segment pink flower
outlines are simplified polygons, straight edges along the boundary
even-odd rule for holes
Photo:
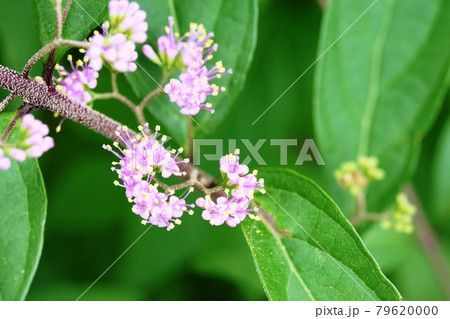
[[[166,30],[168,35],[159,37],[157,42],[158,46],[158,50],[161,56],[163,61],[164,59],[170,67],[173,61],[177,56],[182,46],[182,44],[176,36],[173,29],[174,23],[173,17],[168,17],[169,26]]]
[[[68,57],[72,71],[70,72],[66,70],[63,66],[57,65],[56,68],[60,76],[54,80],[58,83],[57,88],[58,90],[67,95],[72,99],[83,104],[89,103],[93,99],[88,89],[94,89],[97,85],[98,72],[91,68],[87,63],[87,58],[84,62],[80,60],[77,61],[75,67],[72,61],[72,57],[70,54]]]
[[[28,114],[23,117],[22,122],[22,129],[28,132],[29,137],[26,139],[25,144],[26,145],[25,149],[27,156],[34,158],[38,158],[44,153],[54,147],[54,139],[46,135],[50,132],[49,131],[48,126],[44,124],[40,121],[34,118],[32,114]]]
[[[103,61],[107,61],[117,72],[134,72],[137,68],[135,61],[138,56],[135,50],[135,44],[133,41],[129,41],[124,34],[120,33],[110,36],[104,35],[97,33],[92,38],[90,49],[86,52],[86,56],[90,59],[89,65],[92,69],[97,71],[101,69],[103,65]]]
[[[173,175],[178,176],[186,174],[180,171],[178,164],[185,161],[176,160],[182,149],[175,151],[169,151],[164,148],[165,136],[158,140],[157,135],[160,127],[156,128],[155,133],[151,134],[147,123],[144,127],[140,127],[141,133],[134,136],[131,136],[127,127],[118,128],[116,133],[126,148],[122,150],[116,142],[114,145],[118,150],[118,152],[114,151],[111,146],[107,145],[102,146],[107,150],[111,152],[119,158],[119,162],[113,162],[112,170],[117,172],[118,176],[122,183],[116,181],[115,185],[125,188],[126,196],[129,201],[133,203],[132,211],[143,219],[143,223],[148,223],[171,230],[177,224],[182,223],[179,219],[183,213],[194,206],[185,202],[188,193],[182,198],[159,191],[159,185],[154,181],[156,174],[161,174],[161,178],[168,178]],[[193,191],[191,188],[189,192]]]
[[[148,23],[145,21],[146,17],[145,11],[139,9],[138,3],[125,0],[111,0],[109,3],[109,13],[110,21],[105,22],[102,27],[103,33],[95,33],[91,40],[91,45],[86,55],[90,60],[90,66],[97,71],[101,69],[104,61],[108,62],[117,72],[134,72],[137,68],[135,61],[138,55],[135,50],[136,44],[145,42],[147,38]]]
[[[181,37],[173,31],[174,23],[173,17],[169,17],[169,25],[166,29],[167,35],[161,36],[158,40],[158,55],[149,44],[143,46],[143,53],[153,62],[160,65],[167,71],[171,72],[178,69],[182,71],[177,80],[173,79],[164,87],[164,91],[168,94],[171,102],[175,102],[181,108],[180,112],[185,115],[196,115],[202,109],[212,113],[211,104],[206,102],[207,97],[211,95],[216,96],[220,91],[225,91],[225,87],[220,87],[212,83],[213,80],[221,78],[223,75],[232,73],[231,69],[227,70],[224,68],[221,61],[217,62],[213,67],[208,68],[206,63],[213,58],[213,53],[217,51],[218,45],[212,45],[213,32],[207,34],[203,25],[191,24],[190,31]]]
[[[235,154],[230,154],[223,156],[220,160],[220,171],[227,175],[225,189],[227,197],[221,196],[214,202],[209,196],[197,199],[196,205],[204,209],[202,213],[202,218],[209,221],[213,225],[221,225],[225,222],[229,227],[234,227],[240,223],[248,216],[253,219],[258,219],[259,217],[252,214],[252,212],[256,212],[257,208],[250,209],[249,207],[255,191],[264,192],[264,183],[262,179],[257,180],[255,170],[252,174],[248,174],[249,169],[247,165],[239,164],[238,149]]]
[[[25,161],[27,154],[26,156],[26,152],[20,149],[12,149],[9,154],[12,158],[19,162],[21,162]]]
[[[253,199],[253,195],[255,191],[256,190],[257,190],[263,193],[264,192],[263,187],[263,179],[257,180],[256,176],[252,174],[248,174],[248,175],[241,177],[238,178],[238,188],[232,190],[232,196],[238,198],[242,198]]]
[[[18,138],[16,142],[11,142],[3,144],[0,144],[0,169],[5,170],[9,169],[11,165],[11,159],[21,162],[25,161],[27,157],[36,158],[40,157],[44,153],[46,152],[54,146],[54,142],[52,138],[46,135],[49,133],[48,126],[44,124],[39,120],[35,119],[33,115],[27,114],[22,119],[22,125],[21,125]]]
[[[199,68],[203,66],[204,62],[212,58],[212,54],[216,51],[218,47],[217,44],[212,45],[214,33],[213,32],[207,33],[206,30],[202,24],[191,23],[189,32],[187,34],[187,40],[183,42],[182,49],[182,57],[184,64],[188,67],[194,67]]]
[[[220,169],[222,172],[227,174],[229,181],[230,185],[235,185],[239,184],[239,177],[243,176],[249,172],[248,166],[246,165],[239,164],[239,156],[234,154],[227,154],[229,155],[222,156],[220,160]]]
[[[9,158],[5,156],[4,152],[2,148],[0,148],[0,169],[3,170],[8,170],[10,168],[11,164],[11,162]]]
[[[206,102],[206,100],[209,95],[216,96],[221,91],[225,91],[224,87],[219,87],[214,84],[210,84],[211,81],[220,75],[215,73],[219,68],[215,67],[209,70],[205,67],[199,69],[193,68],[188,68],[186,72],[180,74],[179,79],[171,79],[169,83],[164,87],[164,91],[168,94],[171,102],[174,102],[181,107],[181,113],[185,115],[196,115],[202,109],[212,113],[215,111],[211,109],[211,104]]]
[[[198,198],[196,202],[197,206],[204,209],[202,216],[203,219],[209,221],[211,225],[218,226],[226,223],[229,227],[234,227],[244,220],[247,215],[254,220],[259,218],[251,213],[258,210],[255,208],[249,210],[249,201],[245,199],[229,198],[221,196],[214,202],[208,195],[204,198]]]
[[[111,28],[111,34],[123,33],[128,38],[126,39],[138,43],[144,43],[147,39],[148,23],[145,21],[146,17],[146,12],[140,9],[138,2],[129,2],[126,0],[111,0],[109,3],[109,13]]]

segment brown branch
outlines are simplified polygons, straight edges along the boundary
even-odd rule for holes
[[[34,106],[38,109],[45,109],[50,111],[59,113],[62,117],[70,119],[85,126],[114,141],[121,142],[115,132],[117,128],[122,124],[84,105],[76,102],[53,88],[47,86],[27,77],[26,76],[8,68],[0,65],[0,86],[10,91],[17,96],[21,96],[30,104]],[[190,179],[193,172],[195,172],[196,179],[200,181],[193,185],[198,189],[215,187],[216,185],[212,176],[196,168],[190,163],[181,162],[178,165],[181,171],[185,171],[188,174],[182,178],[186,180]]]
[[[59,114],[64,118],[68,118],[81,124],[113,140],[118,140],[115,131],[121,124],[88,107],[72,100],[70,98],[54,89],[28,78],[21,74],[6,67],[0,65],[0,86],[11,91],[11,92],[24,98],[29,103],[41,109],[46,109]]]
[[[49,57],[45,63],[44,62],[42,75],[45,82],[48,86],[54,86],[53,81],[53,73],[55,65],[54,59],[55,59],[56,48],[55,48],[49,53]]]

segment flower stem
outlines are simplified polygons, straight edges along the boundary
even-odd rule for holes
[[[68,0],[64,9],[64,11],[62,15],[62,23],[64,24],[65,21],[70,8],[73,0]]]
[[[139,110],[143,110],[148,103],[155,97],[163,93],[163,90],[159,87],[149,93],[148,95],[144,97],[142,101],[140,102],[138,106]]]
[[[31,57],[27,63],[24,67],[21,73],[28,77],[29,73],[31,69],[35,64],[38,61],[57,47],[56,44],[57,41],[54,40],[43,47]]]
[[[115,70],[111,69],[111,82],[112,92],[114,93],[118,93],[120,94],[117,83],[117,72]]]
[[[21,96],[30,104],[36,106],[36,108],[44,109],[56,112],[63,117],[71,119],[96,131],[112,140],[118,141],[115,131],[121,124],[92,109],[83,104],[77,103],[58,91],[54,88],[48,87],[4,66],[0,65],[0,86],[13,92],[17,95]]]
[[[357,200],[356,211],[355,215],[351,218],[351,224],[355,227],[364,221],[381,221],[387,219],[387,213],[379,213],[367,212],[366,203],[366,193],[363,191],[358,194],[356,198]]]
[[[75,41],[71,40],[59,39],[55,39],[43,47],[31,57],[25,66],[22,71],[23,74],[28,77],[30,71],[35,64],[42,58],[48,54],[59,46],[69,46],[81,48],[88,49],[90,45],[88,42]]]
[[[93,99],[95,100],[112,99],[116,99],[124,104],[133,110],[136,108],[136,105],[130,100],[126,97],[120,94],[121,93],[112,92],[108,92],[106,93],[93,93]]]
[[[11,93],[1,102],[0,103],[0,112],[4,110],[8,104],[12,102],[15,99],[16,95],[12,93]]]
[[[62,0],[55,0],[55,4],[56,20],[56,30],[55,39],[60,39],[62,35],[63,22],[62,7]]]
[[[170,186],[161,181],[156,175],[154,176],[153,177],[153,178],[159,186],[161,186],[166,192],[167,193],[168,193],[173,189],[172,186]]]
[[[364,191],[361,191],[356,197],[356,211],[354,215],[350,220],[353,226],[355,227],[361,222],[365,219],[366,211],[366,195]]]
[[[25,103],[19,109],[17,113],[3,134],[0,141],[2,144],[6,142],[6,140],[20,118],[32,111],[34,107],[32,105]]]
[[[137,108],[140,112],[142,119],[143,117],[143,111],[147,104],[154,98],[159,95],[164,93],[163,87],[168,78],[170,74],[168,72],[164,72],[162,77],[159,83],[158,82],[158,87],[145,96],[142,100],[137,106]]]
[[[63,117],[70,119],[87,127],[113,141],[122,142],[115,132],[122,124],[94,110],[83,104],[78,103],[58,91],[53,87],[49,87],[4,66],[0,65],[0,86],[23,98],[36,109],[44,109],[58,113]],[[181,178],[192,181],[194,187],[202,191],[216,186],[213,177],[207,173],[195,167],[190,163],[186,163],[179,159],[180,163],[178,165],[181,171],[186,172],[186,175]]]

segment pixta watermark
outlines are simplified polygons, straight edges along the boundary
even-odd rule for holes
[[[242,164],[248,165],[253,159],[259,166],[264,166],[268,164],[260,153],[261,148],[268,145],[279,153],[279,165],[302,165],[306,162],[313,162],[319,165],[325,165],[323,158],[316,145],[313,139],[305,139],[303,142],[296,139],[258,139],[255,143],[247,139],[239,139],[241,150],[246,150],[249,154],[243,160]],[[212,161],[218,161],[223,154],[228,153],[233,153],[237,148],[238,139],[193,139],[193,165],[200,165],[203,160]],[[288,163],[288,148],[302,145],[295,162]],[[228,146],[228,150],[224,151],[224,146]]]

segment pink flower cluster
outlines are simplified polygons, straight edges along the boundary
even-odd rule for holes
[[[59,77],[54,79],[57,84],[56,88],[60,91],[79,103],[86,104],[92,101],[92,97],[88,89],[94,89],[97,85],[98,72],[91,68],[88,64],[86,58],[84,62],[80,60],[77,61],[75,66],[72,61],[72,56],[68,54],[68,60],[72,69],[71,73],[62,66],[58,65],[55,66],[59,74]]]
[[[0,149],[0,169],[2,170],[6,170],[10,168],[11,164],[11,162],[9,158],[5,156],[5,153],[3,149],[1,147]]]
[[[90,61],[90,66],[95,70],[100,70],[103,65],[103,61],[107,61],[117,72],[134,72],[137,68],[137,67],[134,61],[137,59],[138,55],[135,49],[135,43],[127,39],[125,35],[121,33],[109,36],[107,36],[107,28],[105,28],[103,34],[96,33],[92,38],[91,45],[86,54]]]
[[[213,59],[213,54],[218,48],[217,44],[213,44],[213,33],[207,33],[203,25],[191,24],[190,31],[182,37],[175,33],[173,29],[174,24],[173,17],[169,17],[169,27],[166,28],[167,35],[161,36],[158,40],[158,55],[150,45],[143,45],[143,53],[153,62],[160,65],[167,70],[171,71],[181,65],[184,70],[180,75],[178,79],[173,79],[164,87],[164,91],[168,94],[171,101],[176,103],[181,109],[181,113],[187,115],[196,115],[201,109],[206,110],[212,113],[211,104],[206,102],[207,97],[210,95],[216,96],[220,91],[224,91],[225,87],[219,87],[210,81],[221,78],[225,74],[232,73],[231,69],[227,70],[224,68],[221,61],[217,62],[212,68],[208,69],[206,65],[206,61]]]
[[[52,137],[48,136],[49,130],[48,126],[40,121],[34,118],[32,114],[28,114],[23,117],[22,122],[22,129],[24,133],[27,137],[24,144],[27,157],[38,158],[44,153],[51,149],[54,145],[54,141]]]
[[[109,3],[109,14],[111,25],[111,32],[115,34],[118,33],[122,33],[130,40],[136,43],[144,43],[147,39],[147,35],[148,25],[146,21],[146,11],[141,10],[137,2],[129,2],[126,0],[111,0]]]
[[[7,170],[11,165],[11,159],[21,162],[25,160],[27,157],[34,158],[38,158],[54,146],[54,142],[52,138],[48,136],[49,130],[48,126],[44,124],[39,120],[35,119],[33,115],[28,114],[23,117],[18,140],[16,142],[0,145],[0,169]]]
[[[204,209],[202,213],[203,219],[207,220],[213,225],[221,225],[225,223],[230,227],[234,227],[241,222],[248,216],[254,220],[259,218],[251,213],[258,210],[255,208],[249,208],[254,192],[257,191],[264,193],[264,181],[256,178],[256,171],[248,175],[249,169],[247,165],[239,164],[239,155],[230,154],[220,158],[220,169],[226,177],[227,183],[226,196],[220,196],[215,202],[208,196],[196,200],[196,205]]]
[[[119,162],[113,162],[112,170],[117,172],[118,176],[122,183],[115,181],[115,185],[124,187],[129,201],[133,203],[132,211],[143,218],[143,224],[148,223],[161,227],[166,227],[169,231],[177,224],[182,223],[179,219],[187,209],[194,206],[185,202],[188,192],[184,197],[180,198],[172,194],[160,192],[158,183],[155,181],[157,173],[160,173],[163,178],[167,178],[173,175],[176,176],[184,175],[186,172],[181,172],[177,164],[182,162],[177,160],[177,156],[182,152],[182,149],[169,151],[164,148],[164,143],[167,139],[164,135],[158,141],[157,136],[160,127],[156,127],[155,131],[152,135],[147,124],[143,127],[139,127],[141,133],[133,136],[129,132],[127,127],[118,128],[116,133],[126,148],[122,149],[116,142],[114,145],[119,151],[118,153],[108,145],[102,146],[119,158]],[[194,191],[190,188],[189,192]]]
[[[97,71],[101,69],[104,61],[108,62],[117,72],[133,72],[137,69],[135,61],[138,56],[136,50],[136,43],[142,43],[146,41],[148,25],[145,21],[146,15],[145,11],[139,9],[139,5],[135,2],[129,2],[126,0],[111,0],[109,3],[109,13],[110,21],[103,24],[103,34],[96,32],[91,40],[91,45],[86,55],[90,60],[90,66]]]

